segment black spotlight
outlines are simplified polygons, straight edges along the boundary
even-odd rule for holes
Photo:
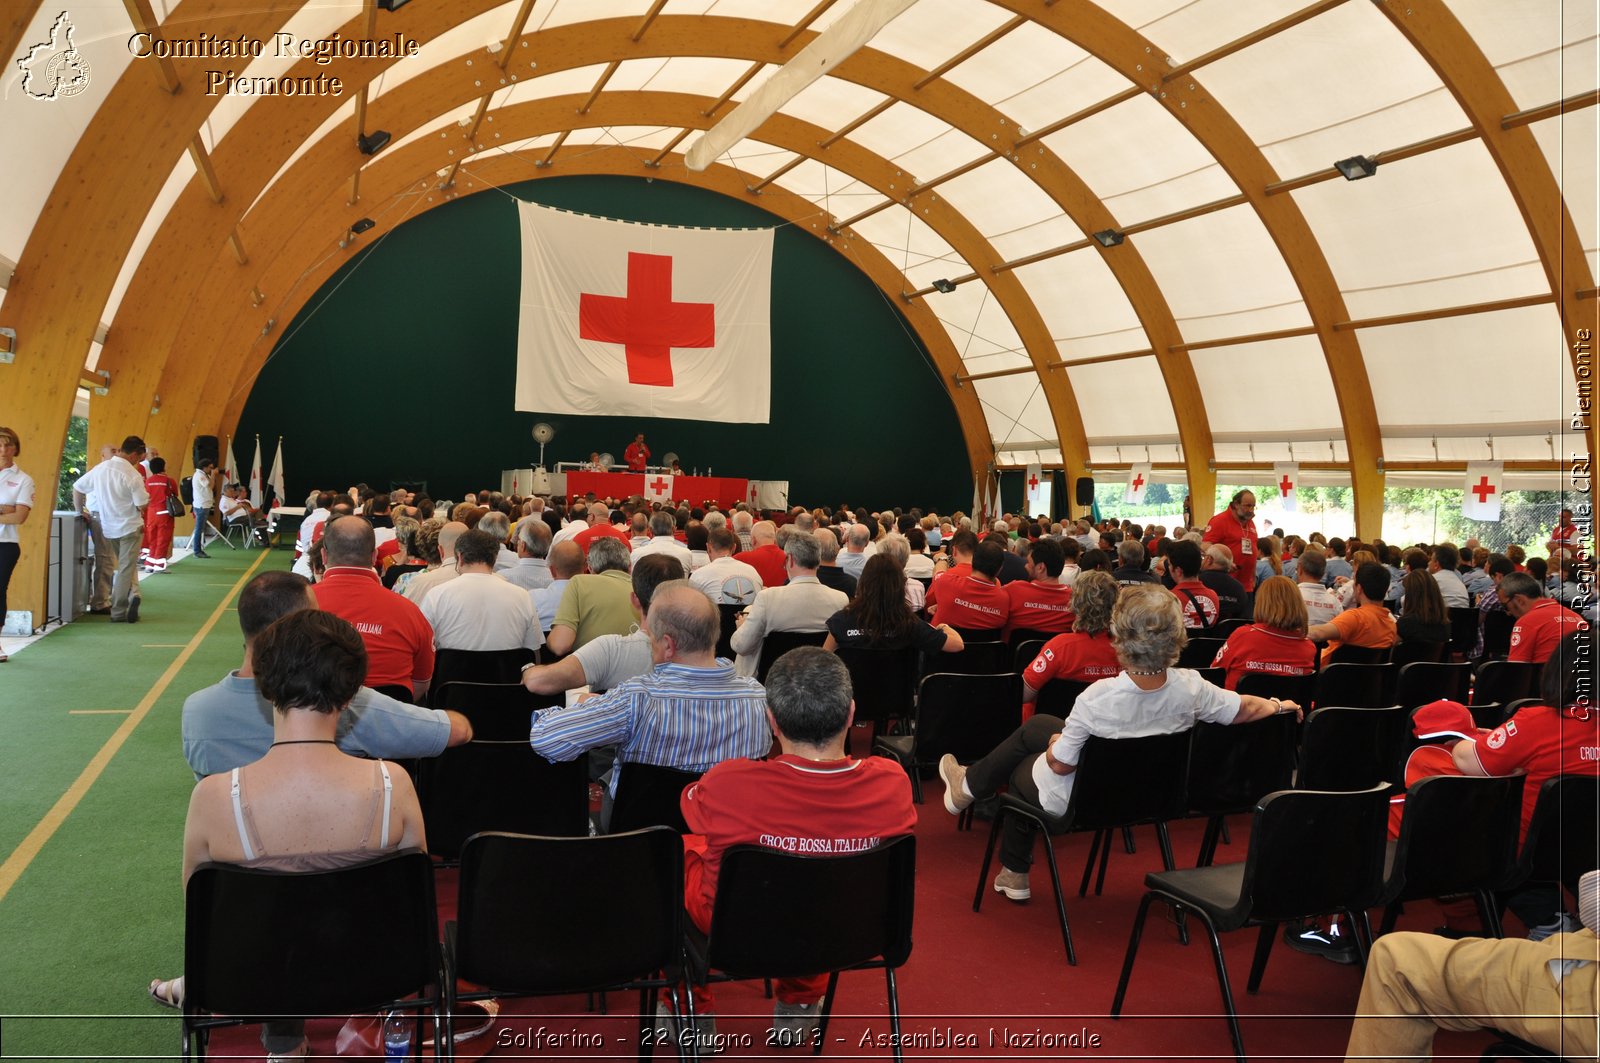
[[[1122,244],[1126,238],[1123,233],[1115,229],[1108,229],[1094,233],[1092,237],[1104,247],[1108,248]]]
[[[1343,175],[1346,180],[1354,181],[1374,175],[1378,165],[1374,158],[1359,155],[1338,161],[1334,164],[1337,170]]]
[[[354,234],[361,234],[373,228],[376,224],[372,219],[363,217],[354,222],[350,227],[349,231]]]
[[[944,278],[932,281],[932,287],[940,293],[948,294],[956,291],[956,285],[951,281]]]
[[[396,11],[403,7],[410,0],[377,0],[377,6],[382,9],[391,12]]]
[[[391,134],[384,130],[375,130],[370,133],[358,136],[358,147],[363,154],[370,156],[383,149],[391,141]]]

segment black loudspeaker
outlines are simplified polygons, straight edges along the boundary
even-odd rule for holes
[[[1082,506],[1091,506],[1094,502],[1094,481],[1092,477],[1077,477],[1075,484],[1075,504]]]
[[[217,436],[203,435],[195,438],[193,448],[193,467],[198,470],[205,460],[209,460],[220,465],[220,455],[219,440]]]

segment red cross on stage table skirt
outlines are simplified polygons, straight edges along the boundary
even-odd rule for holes
[[[748,498],[748,480],[744,478],[679,476],[673,479],[672,493],[675,499],[688,500],[693,506],[707,500],[715,500],[719,506],[729,507]],[[580,497],[592,492],[599,498],[644,496],[647,476],[641,473],[602,473],[571,471],[566,474],[567,497]]]

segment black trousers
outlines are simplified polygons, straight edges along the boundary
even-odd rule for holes
[[[966,775],[967,788],[978,798],[990,796],[1002,785],[1009,785],[1010,792],[1037,805],[1041,797],[1032,776],[1033,765],[1064,727],[1064,720],[1050,715],[1035,715],[978,762],[968,767]],[[1026,873],[1031,867],[1035,828],[1031,822],[1015,816],[1007,816],[1001,842],[1001,863],[1010,871]]]
[[[13,572],[20,559],[20,545],[16,543],[0,543],[0,626],[3,626],[7,605],[7,590]]]

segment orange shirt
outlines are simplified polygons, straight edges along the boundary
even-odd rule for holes
[[[1347,643],[1355,647],[1384,648],[1391,646],[1398,640],[1395,618],[1383,604],[1369,602],[1356,608],[1346,610],[1337,615],[1330,623],[1339,631],[1338,637],[1330,641],[1323,655],[1323,660],[1326,664],[1333,653],[1342,645]]]

